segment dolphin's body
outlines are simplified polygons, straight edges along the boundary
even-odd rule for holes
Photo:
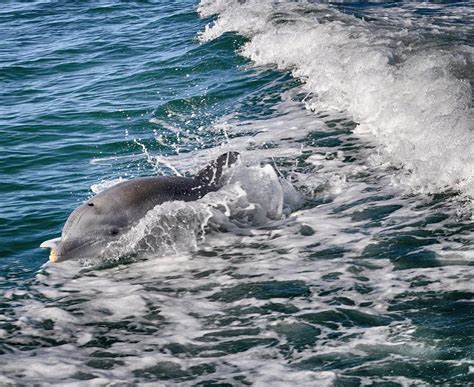
[[[236,162],[239,153],[230,152],[220,156],[217,160],[211,163],[194,177],[161,176],[140,178],[120,183],[96,195],[74,210],[70,215],[63,228],[61,238],[56,238],[42,243],[40,247],[52,249],[49,257],[51,262],[58,262],[71,259],[92,258],[103,253],[109,243],[116,241],[142,219],[149,210],[162,203],[175,200],[186,201],[194,201],[219,188],[218,182],[224,168]]]

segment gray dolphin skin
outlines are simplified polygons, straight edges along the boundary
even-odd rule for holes
[[[168,201],[194,201],[219,188],[219,180],[225,167],[232,165],[238,160],[239,155],[236,151],[223,154],[193,177],[162,176],[138,178],[120,183],[100,193],[88,200],[73,211],[63,227],[61,237],[41,243],[41,247],[51,249],[49,258],[51,262],[59,262],[72,259],[92,258],[102,253],[109,243],[117,240],[141,220],[148,211],[158,205]]]

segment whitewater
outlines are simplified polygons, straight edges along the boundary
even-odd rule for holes
[[[433,49],[426,41],[430,34],[443,32],[434,19],[432,28],[418,29],[415,21],[406,16],[401,26],[388,23],[390,16],[376,15],[368,22],[310,2],[299,3],[250,1],[245,2],[205,1],[200,4],[199,10],[202,16],[218,14],[218,18],[200,35],[203,41],[214,39],[228,31],[238,32],[251,39],[241,49],[241,54],[249,58],[257,65],[272,65],[282,70],[291,71],[292,75],[303,82],[303,88],[307,94],[305,102],[307,108],[316,111],[334,110],[346,112],[357,125],[353,131],[359,135],[370,134],[380,146],[370,161],[380,164],[388,163],[402,170],[397,177],[411,188],[423,192],[433,193],[451,189],[457,190],[471,198],[474,194],[474,147],[472,101],[472,89],[468,78],[457,78],[454,74],[473,67],[473,48],[466,45]],[[464,11],[461,6],[456,12]]]

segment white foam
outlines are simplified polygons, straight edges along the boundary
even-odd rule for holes
[[[95,184],[94,184],[90,187],[91,191],[95,194],[97,194],[110,188],[122,182],[127,181],[127,179],[121,177],[117,179],[107,180],[100,181],[102,182]]]
[[[84,305],[90,312],[102,314],[104,315],[104,320],[108,320],[119,321],[125,318],[142,315],[145,310],[145,302],[141,296],[136,294],[128,295],[120,294],[115,288],[113,296],[106,296],[105,292],[99,300],[92,300],[85,304]]]
[[[390,227],[364,227],[370,219],[354,220],[353,216],[372,206],[366,182],[349,181],[348,187],[330,195],[332,200],[314,207],[301,209],[292,215],[297,219],[280,227],[253,227],[249,200],[241,180],[248,178],[250,188],[268,167],[242,167],[241,176],[205,200],[183,204],[179,211],[169,213],[169,220],[189,204],[195,210],[213,202],[217,207],[207,207],[205,213],[213,217],[219,212],[223,218],[214,219],[216,227],[231,224],[237,229],[246,226],[247,235],[230,232],[209,233],[196,247],[209,254],[169,254],[107,269],[79,272],[76,262],[48,266],[45,274],[38,274],[34,289],[42,294],[42,301],[28,299],[13,308],[12,315],[5,316],[6,321],[20,329],[23,342],[28,345],[30,338],[42,337],[51,332],[40,325],[50,318],[54,321],[54,339],[70,342],[68,346],[20,351],[0,357],[1,370],[14,382],[25,380],[34,381],[57,380],[66,385],[74,382],[77,371],[96,375],[90,383],[102,385],[127,381],[147,382],[135,376],[145,369],[157,367],[175,376],[193,367],[216,367],[211,373],[193,374],[193,383],[215,380],[235,382],[239,376],[254,385],[286,385],[294,380],[299,385],[332,385],[340,374],[357,370],[359,366],[348,365],[342,370],[301,369],[297,363],[310,361],[316,356],[367,358],[366,367],[387,366],[393,358],[414,361],[437,360],[438,349],[417,335],[416,325],[408,319],[395,319],[389,324],[378,326],[339,325],[334,330],[317,323],[304,323],[302,327],[318,328],[321,332],[314,343],[298,350],[284,351],[291,344],[285,335],[277,330],[279,325],[302,324],[305,314],[332,313],[348,310],[379,318],[386,318],[395,300],[417,298],[417,292],[467,291],[472,280],[472,271],[466,270],[470,258],[453,266],[396,270],[389,259],[362,255],[364,250],[379,239]],[[247,293],[226,301],[214,296],[230,289],[270,281],[304,283],[311,293],[291,298],[275,296],[266,299]],[[429,215],[416,209],[418,200],[389,215],[385,221],[388,226],[391,221],[409,231],[411,223]],[[93,368],[89,363],[99,351],[113,354],[120,363],[107,369]],[[375,380],[409,384],[420,380],[395,375],[383,377],[362,378],[361,382]],[[296,308],[291,314],[264,309],[273,304]],[[245,340],[263,341],[233,354],[232,349]],[[115,342],[108,348],[102,349],[93,341],[102,337],[112,338]],[[324,252],[342,247],[337,258],[324,258]],[[418,287],[411,287],[422,276],[428,284]],[[303,234],[299,231],[302,225],[309,226],[314,232]],[[396,204],[400,198],[384,199],[383,204]],[[346,299],[354,305],[335,304],[337,299]],[[11,298],[26,296],[24,292],[12,293]],[[54,376],[54,364],[64,364]],[[354,204],[336,213],[335,209],[348,204]],[[384,193],[397,192],[395,188],[386,187]],[[370,291],[360,291],[358,286],[366,286]],[[268,197],[256,197],[256,204]],[[268,174],[270,184],[275,172]],[[232,223],[234,217],[243,223]],[[267,218],[267,226],[275,221]],[[243,333],[228,336],[234,331]]]
[[[214,39],[226,31],[235,31],[250,38],[241,53],[260,65],[273,65],[292,72],[294,76],[304,81],[304,88],[314,96],[306,101],[308,108],[315,110],[335,109],[347,111],[359,125],[356,132],[360,134],[370,134],[380,145],[375,163],[385,162],[402,167],[398,180],[412,189],[424,192],[437,192],[452,188],[474,198],[474,137],[472,127],[473,118],[471,104],[472,93],[468,80],[457,79],[449,69],[468,67],[472,61],[473,50],[464,46],[455,47],[451,50],[426,48],[416,44],[417,36],[400,38],[403,33],[351,17],[328,8],[305,3],[301,6],[290,2],[251,1],[241,2],[235,1],[208,0],[200,2],[199,11],[203,16],[218,14],[218,19],[201,34],[202,41]]]
[[[252,385],[262,387],[270,385],[278,387],[284,387],[290,385],[306,386],[309,387],[317,385],[323,387],[328,386],[332,386],[336,378],[336,373],[328,371],[312,372],[314,371],[297,371],[287,366],[281,364],[271,363],[263,363],[251,373]],[[241,362],[240,366],[255,367],[255,364],[244,364],[247,362]],[[250,358],[248,362],[249,363],[253,362]]]

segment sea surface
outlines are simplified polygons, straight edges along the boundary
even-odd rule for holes
[[[473,88],[474,78],[474,2],[339,2],[247,0],[104,1],[6,1],[0,9],[0,385],[120,386],[133,384],[199,386],[474,386],[474,164]],[[241,152],[240,164],[226,173],[220,189],[193,203],[174,202],[155,207],[129,234],[129,242],[118,255],[101,260],[48,263],[48,251],[38,248],[43,241],[57,237],[70,212],[89,197],[122,180],[154,175],[192,175],[220,154],[230,150]],[[146,253],[134,250],[141,240],[153,236],[154,243]]]

